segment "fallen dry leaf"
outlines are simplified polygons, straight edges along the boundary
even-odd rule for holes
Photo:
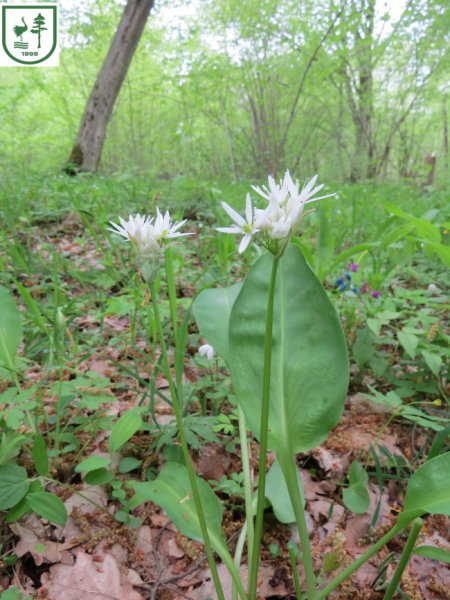
[[[121,585],[121,577],[119,568],[115,560],[110,554],[106,554],[102,563],[94,563],[93,558],[81,550],[76,552],[76,562],[74,566],[68,566],[60,564],[50,567],[50,573],[43,573],[41,577],[42,584],[47,590],[48,597],[57,600],[103,600],[109,598],[113,600],[144,600],[140,593],[134,590],[132,585],[127,581]]]
[[[280,598],[289,597],[289,593],[283,583],[273,587],[269,582],[273,580],[275,573],[275,569],[269,565],[261,563],[258,574],[258,595],[261,600],[268,598]],[[188,592],[188,596],[195,600],[207,600],[216,596],[213,582],[209,570],[204,573],[205,580],[199,588]],[[224,564],[220,564],[218,568],[219,577],[223,587],[224,595],[227,600],[231,598],[231,578]],[[239,572],[240,578],[246,590],[248,582],[248,572],[247,565],[242,565]]]

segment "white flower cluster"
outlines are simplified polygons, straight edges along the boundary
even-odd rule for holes
[[[299,192],[299,182],[294,183],[287,169],[284,179],[278,185],[270,175],[268,179],[270,190],[265,185],[262,189],[256,186],[252,186],[254,190],[268,201],[268,206],[264,209],[252,209],[252,202],[249,194],[247,194],[246,203],[245,219],[235,211],[226,203],[222,201],[222,206],[235,223],[234,227],[224,228],[218,228],[218,231],[237,234],[242,232],[243,236],[238,252],[243,253],[248,246],[253,236],[266,248],[278,257],[282,255],[289,240],[296,230],[305,215],[304,210],[305,205],[311,202],[335,195],[331,194],[322,197],[312,198],[323,188],[324,184],[314,187],[319,175],[315,175]]]
[[[181,233],[177,230],[187,221],[185,220],[173,224],[168,210],[163,217],[158,208],[156,208],[157,214],[156,219],[144,216],[141,217],[139,213],[134,217],[130,214],[128,222],[119,217],[121,225],[111,222],[114,228],[107,228],[111,231],[120,235],[130,241],[141,262],[141,268],[144,279],[148,283],[156,280],[159,269],[161,255],[165,249],[176,243],[175,241],[168,243],[164,243],[169,239],[177,238],[181,236],[192,235],[191,233]]]

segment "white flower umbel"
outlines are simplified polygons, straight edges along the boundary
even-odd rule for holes
[[[269,189],[265,186],[260,187],[252,186],[257,193],[269,202],[266,209],[255,209],[253,217],[250,197],[247,193],[246,210],[246,221],[223,201],[222,205],[238,226],[229,228],[218,228],[218,230],[228,233],[244,233],[239,249],[241,253],[247,248],[252,236],[277,257],[282,256],[290,239],[295,232],[305,215],[304,208],[306,204],[335,195],[331,194],[319,197],[313,197],[325,186],[321,185],[314,187],[318,177],[317,175],[304,185],[301,191],[299,191],[299,182],[294,183],[288,169],[284,178],[278,185],[272,177],[268,177]]]
[[[192,233],[181,233],[177,230],[186,223],[187,219],[177,223],[173,224],[168,210],[165,214],[164,218],[157,206],[157,216],[155,222],[151,227],[154,239],[157,241],[179,237],[181,236],[192,235]]]
[[[245,251],[249,244],[253,235],[257,234],[260,230],[259,227],[266,219],[270,209],[270,206],[264,211],[258,211],[258,215],[254,219],[253,215],[252,204],[249,192],[247,193],[246,200],[246,204],[245,219],[240,215],[225,202],[222,203],[223,208],[236,224],[235,226],[231,227],[217,228],[218,231],[226,233],[239,234],[244,234],[239,247],[239,252],[241,253]]]
[[[154,218],[146,217],[145,215],[141,217],[139,213],[134,217],[130,214],[128,222],[119,217],[121,225],[111,222],[114,228],[107,228],[111,231],[120,235],[130,241],[139,259],[143,278],[148,283],[156,281],[159,272],[161,256],[165,249],[177,242],[172,242],[168,244],[164,243],[166,239],[175,238],[185,235],[193,235],[190,233],[181,233],[177,231],[187,220],[172,224],[168,210],[163,217],[157,207],[157,217],[153,226]]]
[[[212,360],[214,356],[214,349],[211,345],[207,344],[205,344],[199,347],[199,354],[202,356],[206,355],[208,360]]]

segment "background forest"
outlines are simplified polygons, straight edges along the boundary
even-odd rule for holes
[[[108,130],[101,166],[103,173],[137,170],[169,177],[180,174],[205,178],[258,178],[290,168],[295,173],[327,172],[327,178],[339,181],[381,180],[405,178],[424,179],[426,154],[437,153],[437,177],[445,178],[448,162],[448,121],[450,9],[447,2],[435,0],[352,0],[347,2],[272,0],[252,1],[220,0],[155,4],[119,96]],[[0,162],[3,169],[16,165],[48,169],[67,161],[87,99],[123,11],[124,1],[101,0],[73,2],[61,1],[63,47],[59,68],[3,69],[0,108],[1,145]]]

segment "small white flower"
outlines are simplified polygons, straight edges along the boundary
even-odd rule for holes
[[[172,224],[172,221],[168,210],[163,217],[157,206],[157,215],[155,223],[152,227],[152,232],[153,236],[156,241],[178,237],[188,235],[192,235],[192,233],[181,233],[177,231],[187,220],[186,219],[178,223]]]
[[[247,193],[246,200],[246,204],[245,219],[225,202],[222,203],[223,208],[236,224],[234,227],[216,228],[220,232],[237,234],[241,233],[244,234],[239,247],[239,252],[241,253],[245,251],[249,244],[252,236],[260,231],[259,227],[265,220],[270,209],[270,205],[265,211],[260,212],[255,220],[253,218],[252,204],[250,194]]]
[[[269,201],[269,203],[274,204],[281,206],[285,201],[288,194],[288,188],[286,184],[286,178],[284,181],[280,181],[280,185],[277,185],[273,177],[269,176],[268,179],[270,191],[263,185],[264,192],[257,186],[252,185],[251,187],[261,196]]]
[[[282,216],[280,219],[272,224],[272,230],[269,235],[274,239],[281,239],[286,238],[289,234],[292,227],[292,223],[289,217]]]
[[[155,240],[152,234],[152,229],[151,225],[153,218],[142,216],[138,213],[135,218],[130,214],[128,223],[120,217],[119,218],[122,227],[115,223],[111,222],[114,228],[107,228],[111,231],[120,235],[130,241],[134,249],[138,255],[149,256],[159,255],[161,251],[159,244]]]
[[[139,213],[134,217],[130,214],[128,222],[119,217],[121,225],[111,222],[114,228],[107,228],[111,231],[120,235],[130,241],[140,260],[141,269],[144,280],[148,283],[156,281],[159,271],[161,255],[166,248],[176,243],[175,241],[168,244],[163,243],[166,239],[175,238],[186,235],[193,235],[190,233],[181,233],[177,231],[186,221],[172,224],[168,210],[163,217],[157,207],[157,215],[155,223],[153,224],[154,218],[144,216],[142,218]]]
[[[428,291],[432,293],[435,293],[438,289],[438,287],[434,284],[430,284],[428,287]]]
[[[206,355],[208,360],[212,360],[214,356],[214,349],[211,345],[207,344],[205,344],[199,347],[199,354],[202,356]]]

